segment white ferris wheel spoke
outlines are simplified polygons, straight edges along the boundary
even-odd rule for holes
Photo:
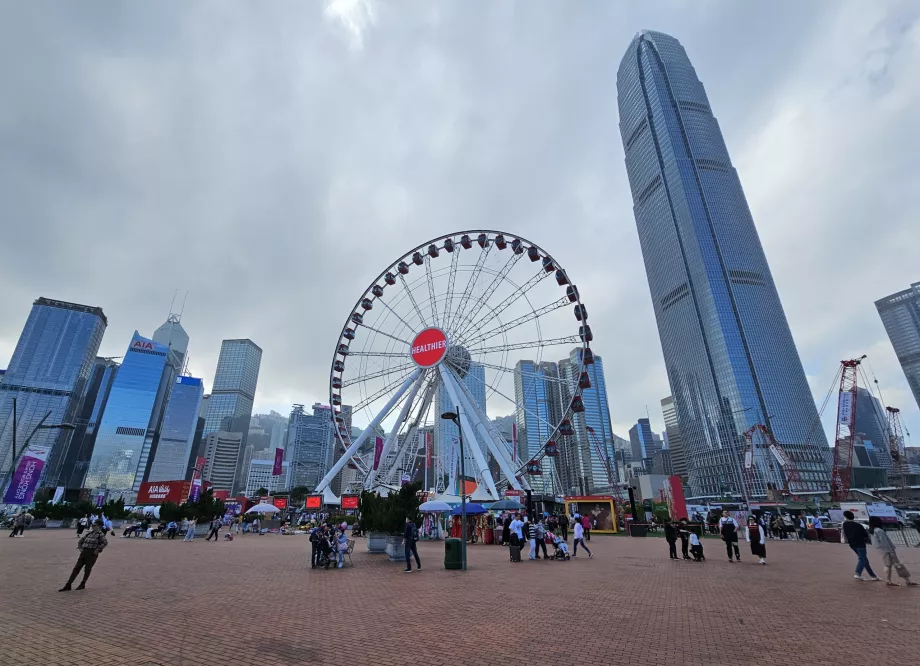
[[[457,267],[459,260],[460,252],[459,248],[455,248],[451,255],[451,266],[448,279],[448,286],[446,294],[444,314],[445,330],[449,325],[449,321],[454,292],[457,271]]]
[[[435,294],[433,280],[430,263],[431,259],[429,255],[425,255],[424,263],[430,299],[430,306],[435,327],[440,327],[437,309],[437,300]]]
[[[405,359],[408,355],[404,352],[387,352],[365,351],[353,351],[349,350],[348,356],[365,357],[376,357],[399,358]]]
[[[423,371],[419,368],[412,373],[396,391],[384,407],[374,418],[357,439],[353,442],[339,459],[330,469],[317,486],[315,492],[322,492],[355,454],[373,432],[375,432],[380,423],[389,413]]]
[[[342,386],[344,388],[363,382],[387,376],[388,375],[401,372],[417,366],[411,362],[394,367],[387,368],[377,371],[355,377],[347,381],[343,381]]]
[[[405,279],[402,273],[398,273],[398,277],[402,284],[406,294],[407,294],[423,326],[428,327],[429,325],[422,312],[411,289]]]
[[[520,258],[525,255],[512,252],[510,257],[501,270],[494,274],[493,280],[484,290],[482,294],[476,301],[467,311],[462,320],[458,320],[454,327],[458,334],[478,315],[483,307],[500,283],[504,281],[508,274]]]
[[[360,326],[366,329],[382,335],[402,344],[408,349],[411,343],[401,338],[395,336],[373,327],[365,324],[361,324]]]
[[[517,343],[510,343],[487,347],[471,348],[466,350],[471,354],[485,354],[503,352],[520,349],[534,349],[548,346],[567,345],[581,345],[582,341],[580,337],[576,335],[560,338],[556,338],[544,340],[536,340]]]
[[[450,321],[450,328],[456,329],[457,324],[462,320],[465,310],[468,306],[473,293],[473,289],[478,280],[480,274],[492,247],[489,243],[484,251],[480,252],[465,288],[457,311]],[[459,247],[454,251],[460,251]]]
[[[376,298],[375,302],[381,304],[398,319],[401,321],[408,331],[414,331],[415,327],[412,326],[407,322],[388,304],[381,298]]]
[[[550,274],[541,268],[525,283],[521,285],[511,294],[504,299],[488,312],[478,319],[474,320],[470,322],[460,330],[455,333],[459,340],[472,329],[480,329],[493,320],[510,305],[515,301],[524,297],[528,291],[547,278]]]
[[[479,469],[479,473],[487,488],[495,499],[499,497],[494,481],[477,439],[470,417],[465,411],[461,411],[459,418],[463,436],[469,440],[469,448]],[[450,371],[442,364],[437,367],[442,381],[455,405],[460,406],[460,398],[453,384]]]
[[[431,405],[437,383],[437,372],[429,372],[428,384],[425,389],[418,414],[407,430],[405,439],[396,456],[394,463],[387,472],[384,481],[384,485],[391,485],[395,483],[395,475],[398,469],[411,452],[418,433],[419,426],[426,418]]]
[[[502,373],[519,374],[526,377],[534,377],[544,381],[548,381],[560,384],[574,391],[577,385],[577,380],[573,381],[569,381],[562,377],[555,377],[547,375],[543,373],[537,373],[521,371],[517,371],[513,368],[497,364],[488,363],[476,360],[476,364],[486,368],[495,370]]]
[[[404,402],[396,421],[389,435],[385,440],[380,457],[381,465],[386,460],[396,438],[411,409],[415,398],[418,392],[425,380],[426,372],[421,372],[415,382],[407,398]],[[376,479],[377,471],[371,466],[370,472],[366,478],[364,484],[365,490],[370,490],[374,487],[374,483]]]
[[[556,301],[543,306],[521,316],[517,318],[504,323],[486,332],[477,334],[472,337],[463,340],[463,345],[473,345],[481,343],[531,321],[533,321],[555,310],[571,305],[571,302],[564,296]]]

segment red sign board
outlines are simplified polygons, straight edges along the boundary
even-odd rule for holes
[[[229,499],[230,494],[230,490],[214,490],[212,494],[214,499],[216,500],[220,499],[225,501]]]
[[[322,504],[322,496],[318,495],[313,496],[308,496],[306,499],[306,509],[317,509],[321,508]]]
[[[514,489],[510,489],[510,488],[505,491],[505,495],[508,497],[517,497],[521,496],[521,491]]]
[[[136,503],[139,505],[161,504],[165,502],[172,502],[177,504],[181,504],[187,500],[191,486],[191,481],[181,480],[175,480],[171,481],[163,481],[145,482],[141,484],[138,494]]]
[[[420,332],[415,338],[411,345],[410,352],[413,360],[419,367],[428,368],[436,366],[447,355],[447,336],[440,328],[430,327]]]
[[[358,509],[359,503],[359,495],[343,495],[341,498],[341,508],[344,510],[354,510]]]
[[[272,498],[272,503],[276,508],[281,509],[286,509],[288,504],[288,498],[286,497],[277,496]]]

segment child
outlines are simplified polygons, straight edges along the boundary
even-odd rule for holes
[[[689,536],[690,546],[690,551],[695,562],[701,562],[705,560],[703,549],[700,539],[695,532],[691,531]]]
[[[870,516],[869,522],[872,545],[881,551],[886,572],[886,586],[900,586],[891,581],[892,570],[896,570],[898,575],[906,580],[906,586],[914,586],[919,585],[911,581],[910,573],[906,566],[900,561],[896,553],[896,548],[884,530],[881,518],[877,516]]]

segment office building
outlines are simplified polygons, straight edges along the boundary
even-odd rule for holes
[[[291,488],[305,486],[312,490],[316,487],[333,463],[334,425],[329,407],[318,403],[312,406],[312,413],[305,412],[303,405],[297,404],[293,405],[288,421],[287,441],[285,445],[285,460],[289,465],[289,473],[287,487]]]
[[[653,438],[649,419],[642,417],[629,431],[632,460],[637,461],[651,458],[657,451],[656,444]]]
[[[69,488],[81,488],[93,453],[99,425],[120,364],[113,359],[96,357],[79,413],[74,422],[75,426],[69,449],[62,468],[59,484]]]
[[[246,479],[238,483],[238,471],[243,455],[243,432],[234,432],[219,431],[208,434],[205,438],[204,445],[206,462],[203,474],[203,479],[211,482],[212,486],[215,490],[225,490],[235,495],[238,491],[238,487],[246,483]]]
[[[250,423],[250,437],[254,431],[267,437],[267,444],[265,439],[260,438],[263,448],[267,448],[273,451],[277,448],[284,448],[289,423],[287,418],[274,411],[272,411],[268,414],[257,414],[252,416]]]
[[[677,413],[676,406],[672,395],[661,400],[662,412],[666,430],[667,446],[671,460],[672,473],[686,479],[687,473],[687,466]]]
[[[481,412],[480,417],[484,423],[488,423],[486,396],[485,368],[481,365],[473,362],[460,382],[466,390],[466,395]],[[434,445],[436,451],[441,452],[441,460],[450,460],[450,451],[458,448],[459,432],[457,426],[450,420],[438,419],[434,429]],[[439,383],[439,387],[435,398],[435,413],[439,415],[449,411],[454,412],[458,406],[454,405],[449,393],[443,383]],[[466,472],[471,476],[478,467],[470,452],[466,451]],[[446,470],[449,476],[448,484],[453,488],[460,469]],[[484,442],[479,442],[477,436],[477,442],[487,461],[490,454]],[[459,467],[459,454],[455,458]],[[469,446],[470,442],[464,441],[464,445]]]
[[[896,293],[874,302],[917,404],[920,408],[920,282],[912,284],[910,288]]]
[[[517,458],[525,464],[540,454],[545,444],[553,434],[553,428],[560,422],[563,411],[559,391],[560,379],[559,366],[553,362],[537,362],[522,359],[515,364],[514,379],[516,410]],[[556,469],[556,458],[546,457],[542,459],[542,475],[528,475],[528,482],[535,493],[555,495],[564,493],[562,481]]]
[[[593,364],[584,365],[592,386],[581,391],[585,412],[571,414],[574,435],[570,437],[561,437],[560,454],[557,458],[565,490],[568,494],[591,494],[610,493],[620,477],[616,460],[616,437],[613,432],[606,389],[603,358],[595,353]],[[574,387],[578,384],[581,367],[582,349],[576,348],[570,351],[569,357],[559,362],[559,408],[563,409],[570,404]]]
[[[13,422],[13,400],[17,405],[17,443],[22,444],[39,424],[73,423],[78,415],[99,347],[108,322],[101,308],[42,298],[38,298],[34,303],[0,384],[0,470],[8,471],[12,462]],[[58,485],[59,478],[66,478],[70,470],[63,470],[63,461],[67,458],[73,431],[44,428],[34,433],[29,445],[49,447],[50,453],[43,469],[40,484],[49,486]]]
[[[114,381],[104,410],[84,483],[87,488],[114,491],[131,491],[135,485],[135,477],[142,478],[144,468],[141,464],[142,454],[149,451],[170,386],[165,383],[172,375],[174,368],[169,361],[169,347],[141,336],[135,331]]]
[[[874,451],[877,461],[877,466],[885,469],[888,473],[892,472],[893,463],[890,452],[888,437],[887,415],[885,410],[878,398],[865,388],[858,386],[856,398],[854,431],[865,441],[869,443],[869,448]]]
[[[178,376],[174,380],[160,428],[158,443],[147,481],[160,481],[185,479],[189,471],[189,461],[194,445],[200,407],[203,394],[203,381],[197,377]]]
[[[649,462],[649,472],[653,475],[664,475],[671,476],[673,472],[672,460],[670,451],[665,448],[654,453]]]
[[[683,47],[676,39],[661,33],[643,30],[632,40],[618,70],[617,81],[620,126],[637,227],[667,372],[680,424],[691,492],[698,497],[719,495],[723,486],[740,496],[743,433],[754,424],[764,424],[796,462],[807,489],[819,491],[830,487],[830,451],[822,429],[814,427],[818,420],[816,407],[740,182],[705,91]]]
[[[226,430],[226,419],[232,419],[246,427],[239,432],[247,433],[252,410],[261,362],[262,350],[250,340],[246,339],[223,340],[219,357],[213,385],[209,400],[204,431],[206,435],[219,430]]]
[[[262,459],[252,459],[248,467],[248,474],[244,492],[247,498],[257,496],[259,489],[263,488],[272,493],[286,489],[284,483],[290,473],[288,461],[282,462],[282,474],[273,476],[274,460]]]

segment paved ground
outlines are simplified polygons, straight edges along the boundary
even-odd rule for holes
[[[594,560],[508,563],[505,549],[493,546],[470,547],[468,573],[443,570],[443,543],[420,544],[424,570],[407,575],[383,556],[365,554],[359,538],[354,569],[311,571],[305,554],[309,546],[305,537],[255,536],[220,543],[110,539],[85,592],[57,593],[77,556],[73,531],[35,530],[20,539],[0,539],[0,665],[86,665],[259,664],[412,665],[439,666],[525,663],[598,665],[707,664],[806,665],[850,663],[913,664],[920,653],[920,589],[887,588],[881,583],[858,583],[851,578],[855,559],[846,545],[768,542],[769,567],[756,566],[749,554],[741,564],[727,564],[717,541],[707,540],[707,563],[669,562],[664,540],[594,536]],[[920,578],[920,549],[901,549],[902,558]]]

